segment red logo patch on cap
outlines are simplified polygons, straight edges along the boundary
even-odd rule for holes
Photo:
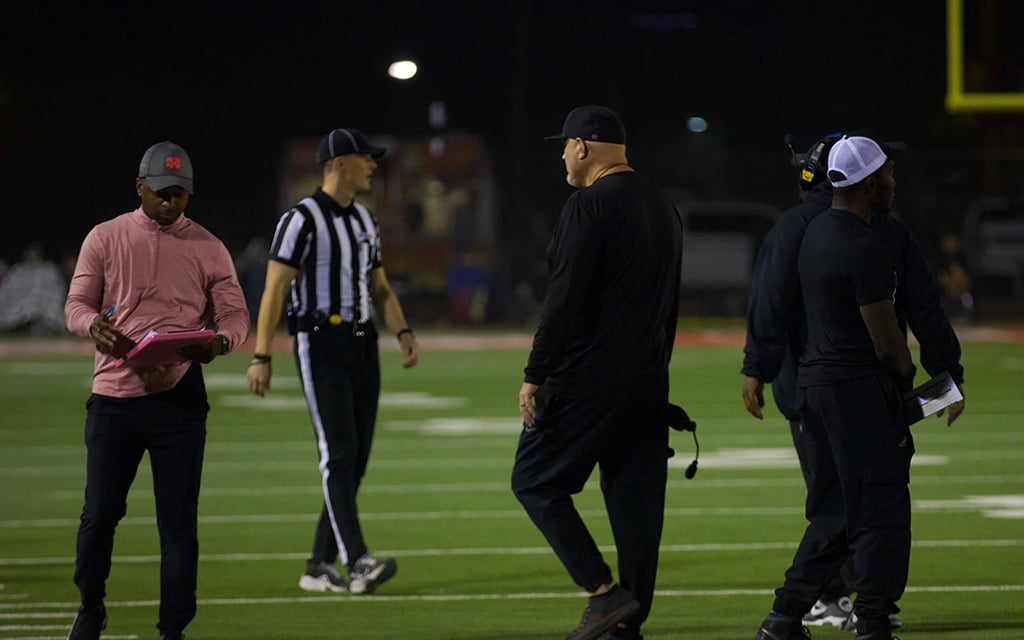
[[[175,156],[170,156],[165,160],[165,165],[168,169],[175,170],[181,170],[182,166],[181,159]]]

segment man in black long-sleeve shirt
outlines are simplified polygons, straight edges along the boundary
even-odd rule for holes
[[[807,511],[817,538],[805,538],[775,605],[786,616],[796,616],[793,606],[827,596],[819,571],[812,576],[807,568],[827,543],[845,538],[845,530],[858,522],[848,523],[844,501],[823,430],[828,430],[830,442],[843,419],[832,415],[833,424],[808,423],[801,415],[803,398],[792,375],[793,365],[809,338],[796,262],[811,242],[830,259],[816,267],[821,270],[835,263],[845,265],[846,273],[855,274],[863,268],[859,258],[842,261],[840,254],[848,242],[803,239],[805,230],[828,206],[821,206],[825,195],[831,196],[831,187],[823,183],[813,188],[804,204],[785,213],[765,243],[760,256],[748,316],[748,334],[743,371],[746,376],[743,395],[747,410],[761,419],[763,382],[772,382],[778,408],[788,417],[808,488]],[[960,346],[938,301],[934,279],[909,231],[888,214],[888,203],[876,207],[870,224],[862,229],[882,251],[889,279],[897,286],[886,289],[888,296],[895,289],[891,304],[904,344],[908,323],[921,343],[921,362],[932,376],[947,370],[961,383]],[[849,360],[858,349],[846,344],[846,333],[864,330],[838,321],[819,321],[817,346],[808,349],[801,361],[801,377],[811,379],[807,386],[833,382],[812,379],[824,361],[847,378],[859,379],[862,372],[855,367],[877,368],[870,350],[863,364]],[[826,621],[853,629],[854,615],[845,620],[833,601],[835,618]],[[789,638],[785,632],[776,635],[767,627],[758,638]],[[852,589],[849,583],[832,592],[846,599]],[[852,471],[844,470],[839,473],[848,484],[855,483]],[[950,424],[963,409],[962,402],[950,412]],[[826,358],[819,357],[822,344],[833,350]],[[860,405],[852,414],[865,414],[870,407]],[[783,619],[769,617],[766,622],[783,623]],[[898,624],[898,619],[891,615],[888,622]],[[800,276],[806,271],[801,257]],[[809,366],[807,376],[803,370],[805,360]],[[862,432],[866,443],[870,439],[866,431]],[[820,621],[823,611],[812,617]],[[886,152],[891,153],[895,148],[887,145]],[[851,497],[860,490],[850,488]]]
[[[803,201],[783,213],[761,247],[756,265],[748,308],[748,328],[742,372],[744,376],[743,398],[748,411],[760,420],[763,416],[763,385],[770,382],[777,408],[788,419],[805,482],[810,486],[814,447],[800,419],[800,402],[796,385],[796,366],[806,341],[807,329],[797,270],[797,258],[806,228],[816,216],[831,207],[832,187],[825,178],[829,149],[842,135],[830,134],[815,142],[806,154],[795,156],[793,163],[799,167]],[[947,370],[959,385],[963,382],[960,345],[941,304],[937,283],[920,248],[906,227],[888,213],[878,213],[872,219],[871,230],[885,246],[899,283],[894,303],[900,327],[906,336],[908,325],[921,345],[920,356],[923,367],[932,377]],[[804,619],[805,624],[830,624],[850,628],[851,565],[848,561],[826,588],[819,600]],[[949,421],[954,420],[964,408],[962,402],[950,410]],[[898,614],[891,616],[894,627],[900,624]]]
[[[519,407],[524,423],[512,475],[513,491],[573,578],[591,597],[579,626],[569,637],[578,640],[602,637],[636,639],[651,608],[663,520],[668,448],[668,367],[676,330],[682,250],[682,222],[673,204],[659,189],[633,171],[625,156],[625,131],[616,115],[605,107],[590,105],[570,111],[560,135],[569,183],[580,189],[568,199],[547,251],[550,273],[548,292],[519,395]],[[621,586],[617,585],[571,499],[581,491],[596,465],[601,469],[601,484],[616,545]]]

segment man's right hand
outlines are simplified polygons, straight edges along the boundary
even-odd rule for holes
[[[263,397],[270,386],[270,381],[272,373],[270,362],[264,362],[253,360],[248,367],[247,376],[249,389],[257,395]]]
[[[98,314],[93,320],[90,326],[89,332],[96,345],[97,350],[105,354],[109,354],[116,358],[124,357],[136,344],[113,327],[117,320],[117,315]]]
[[[763,395],[764,383],[760,380],[751,376],[745,376],[742,393],[743,401],[748,412],[753,416],[759,419],[763,419],[762,409],[764,405],[764,399]]]

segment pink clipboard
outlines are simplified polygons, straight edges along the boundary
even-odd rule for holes
[[[115,366],[120,367],[146,368],[178,363],[186,361],[180,354],[180,349],[186,346],[203,342],[216,335],[213,330],[204,329],[198,330],[163,333],[151,332],[122,358],[115,361]]]

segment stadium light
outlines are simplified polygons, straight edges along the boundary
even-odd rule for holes
[[[416,64],[412,61],[408,60],[401,60],[391,63],[388,69],[388,75],[395,79],[404,80],[410,79],[416,74],[418,69]]]
[[[708,130],[708,122],[703,118],[698,116],[696,117],[690,117],[687,121],[687,126],[688,130],[694,133],[702,133]]]

